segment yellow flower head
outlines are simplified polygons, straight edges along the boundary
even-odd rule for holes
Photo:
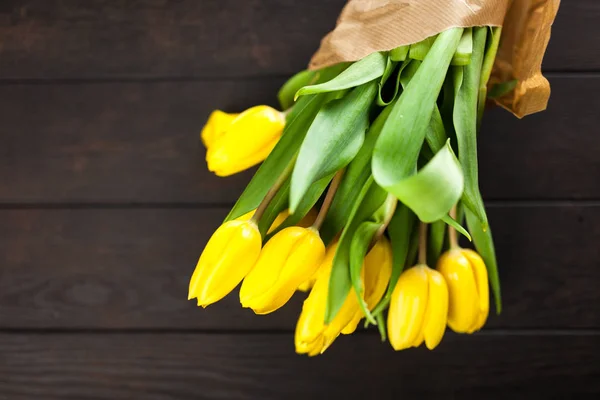
[[[217,139],[219,137],[224,134],[234,120],[240,114],[230,114],[219,110],[215,110],[210,115],[207,122],[201,132],[201,139],[206,148],[211,147]]]
[[[364,298],[370,311],[374,309],[385,293],[391,277],[392,267],[392,250],[390,242],[386,237],[382,237],[367,254],[363,263],[364,285]],[[354,332],[360,321],[364,316],[363,311],[359,309],[351,322],[342,330],[342,334],[350,334]]]
[[[424,265],[418,265],[403,272],[400,277],[393,291],[388,314],[388,334],[390,343],[395,350],[400,350],[412,347],[418,347],[424,340],[428,349],[432,350],[437,346],[443,337],[447,320],[448,306],[448,288],[446,282],[440,273]]]
[[[221,299],[234,289],[252,268],[258,259],[262,244],[261,236],[255,223],[251,221],[230,221],[225,223],[216,230],[210,239],[200,257],[198,263],[190,281],[188,299],[197,298],[199,306],[205,307]]]
[[[268,241],[261,252],[256,264],[244,280],[240,292],[240,301],[243,307],[251,308],[258,314],[265,314],[276,310],[285,304],[292,296],[300,284],[312,276],[319,266],[325,254],[325,247],[317,231],[312,228],[290,227],[279,232]]]
[[[285,123],[285,114],[267,106],[255,106],[239,114],[220,135],[216,135],[215,139],[208,147],[206,158],[209,170],[220,176],[228,176],[249,168],[263,161],[269,154],[280,139]]]
[[[472,333],[482,328],[486,321],[489,311],[489,300],[488,277],[486,266],[480,256],[475,252],[468,249],[456,248],[448,251],[442,255],[437,264],[437,269],[444,277],[448,285],[449,295],[449,303],[448,326],[454,331],[460,333]]]
[[[325,257],[318,270],[316,281],[309,295],[303,304],[302,311],[297,323],[295,333],[295,346],[297,354],[307,354],[311,356],[320,354],[328,348],[346,326],[351,322],[359,307],[358,300],[355,294],[350,291],[343,305],[333,320],[329,325],[325,325],[325,314],[332,266],[338,243],[334,242],[327,249]]]

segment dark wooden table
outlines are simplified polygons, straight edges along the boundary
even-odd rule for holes
[[[221,180],[207,173],[197,132],[213,107],[234,111],[259,103],[274,104],[276,90],[286,77],[304,67],[323,34],[332,28],[344,0],[206,0],[196,1],[134,0],[1,0],[0,15],[0,399],[299,399],[328,398],[369,399],[446,397],[467,398],[597,398],[600,393],[600,99],[600,3],[596,0],[563,0],[544,66],[553,91],[548,111],[519,121],[499,108],[487,113],[480,151],[482,187],[495,231],[504,293],[504,314],[491,317],[484,331],[472,336],[448,334],[435,352],[419,349],[395,353],[371,331],[341,338],[326,354],[313,360],[295,355],[292,334],[302,298],[298,297],[276,314],[260,317],[240,308],[235,294],[204,311],[186,300],[187,284],[201,249],[251,176],[251,172]]]

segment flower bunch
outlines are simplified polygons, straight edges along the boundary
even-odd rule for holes
[[[363,318],[366,325],[375,325],[396,351],[423,344],[431,350],[441,342],[447,325],[456,332],[472,333],[482,328],[489,313],[489,290],[490,286],[500,313],[500,288],[490,227],[478,183],[477,138],[487,93],[487,86],[500,37],[500,27],[452,28],[415,44],[369,55],[361,60],[297,74],[284,84],[278,95],[284,113],[266,106],[256,106],[237,115],[214,111],[200,135],[207,148],[208,169],[223,177],[263,162],[225,220],[206,244],[190,282],[189,297],[204,307],[219,300],[241,284],[239,295],[241,305],[263,315],[279,309],[298,291],[308,291],[295,331],[296,352],[315,356],[325,351],[339,335],[353,333]],[[472,240],[478,252],[459,247],[457,232]],[[500,95],[515,86],[509,82],[493,87],[493,95]]]

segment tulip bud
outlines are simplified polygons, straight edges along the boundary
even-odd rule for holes
[[[264,314],[272,312],[284,305],[292,296],[300,284],[310,278],[316,271],[325,255],[325,247],[317,231],[311,228],[289,227],[281,231],[271,238],[264,247],[255,266],[245,278],[240,291],[240,300],[243,307],[251,308],[258,314]]]
[[[205,307],[221,299],[234,289],[252,268],[258,259],[262,244],[261,236],[255,223],[251,221],[230,221],[225,223],[216,230],[208,242],[199,259],[198,263],[190,281],[188,300],[196,297],[199,306]]]
[[[325,325],[325,315],[331,271],[338,243],[334,242],[327,249],[325,257],[318,270],[315,283],[309,295],[303,304],[302,311],[297,323],[295,333],[295,345],[297,354],[319,355],[327,349],[341,332],[344,327],[351,321],[359,308],[358,299],[354,293],[349,292],[347,297],[340,310],[329,325]]]
[[[393,292],[388,313],[388,334],[390,343],[395,350],[400,350],[412,347],[418,347],[424,340],[428,349],[432,350],[437,346],[443,337],[447,320],[448,306],[448,287],[442,275],[438,272],[424,265],[418,265],[403,272],[400,277]]]
[[[219,110],[215,110],[210,115],[207,122],[201,132],[201,139],[206,148],[211,147],[217,139],[219,137],[227,130],[233,121],[240,114],[230,114]]]
[[[454,248],[443,254],[437,263],[437,269],[444,277],[448,285],[449,295],[449,302],[448,325],[452,330],[458,333],[472,333],[480,329],[485,324],[489,311],[489,300],[488,277],[486,266],[480,256],[472,250],[459,248]]]
[[[391,277],[392,267],[392,250],[390,242],[387,238],[383,237],[376,242],[376,243],[366,256],[363,264],[364,284],[364,292],[363,296],[370,312],[374,309],[385,293]],[[358,310],[352,321],[342,330],[342,334],[350,334],[354,332],[360,321],[364,316],[363,310]]]
[[[255,106],[241,113],[209,147],[206,156],[208,169],[219,176],[228,176],[251,167],[263,161],[270,153],[280,138],[285,124],[285,114],[267,106]]]

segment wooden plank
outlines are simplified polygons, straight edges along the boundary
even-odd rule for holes
[[[332,29],[345,0],[298,1],[292,0],[216,0],[165,2],[161,0],[136,1],[134,6],[127,2],[104,0],[82,1],[72,0],[4,0],[0,6],[0,79],[39,79],[187,77],[290,75],[305,67],[323,35]],[[563,1],[544,65],[546,70],[597,70],[600,66],[600,50],[598,46],[600,7],[596,0]]]
[[[261,103],[274,99],[280,80],[260,80],[189,83],[40,85],[25,85],[5,86],[0,93],[0,118],[3,122],[0,128],[3,144],[0,148],[0,197],[7,202],[176,202],[231,203],[235,200],[251,177],[251,172],[220,180],[206,169],[204,148],[199,139],[199,132],[212,108],[221,107],[228,110],[241,110],[251,105],[250,101]]]
[[[251,172],[220,180],[206,170],[203,147],[199,144],[198,133],[208,114],[214,107],[234,111],[256,104],[272,103],[281,79],[259,79],[255,80],[200,82],[62,84],[34,85],[22,84],[3,86],[0,92],[0,131],[3,141],[0,151],[0,203],[72,203],[76,202],[107,203],[233,203],[251,177]],[[600,162],[596,156],[600,148],[600,139],[595,128],[596,110],[600,108],[600,99],[592,94],[600,91],[600,79],[595,76],[583,78],[552,77],[553,95],[547,112],[518,120],[502,109],[491,109],[486,117],[480,145],[481,187],[487,199],[600,199],[600,187],[595,180],[600,174]]]
[[[447,335],[436,350],[414,349],[398,353],[381,344],[376,335],[356,335],[340,338],[325,354],[313,359],[294,355],[292,334],[222,335],[191,334],[39,335],[0,335],[0,352],[3,361],[0,365],[0,393],[13,400],[41,397],[45,399],[125,399],[140,398],[156,400],[199,398],[214,399],[270,399],[343,398],[347,399],[441,397],[500,399],[561,398],[596,398],[600,393],[600,341],[597,334],[528,335],[516,333],[508,336],[478,334],[471,336]]]
[[[285,307],[269,316],[255,316],[251,311],[241,309],[236,291],[219,303],[202,310],[186,300],[188,282],[199,254],[210,235],[226,213],[226,209],[23,209],[25,210],[0,210],[0,328],[113,329],[143,328],[217,330],[293,330],[303,297],[299,294]],[[504,297],[503,315],[490,317],[488,328],[600,328],[600,295],[596,287],[599,279],[600,204],[551,206],[497,205],[490,207],[490,219],[496,239]]]

